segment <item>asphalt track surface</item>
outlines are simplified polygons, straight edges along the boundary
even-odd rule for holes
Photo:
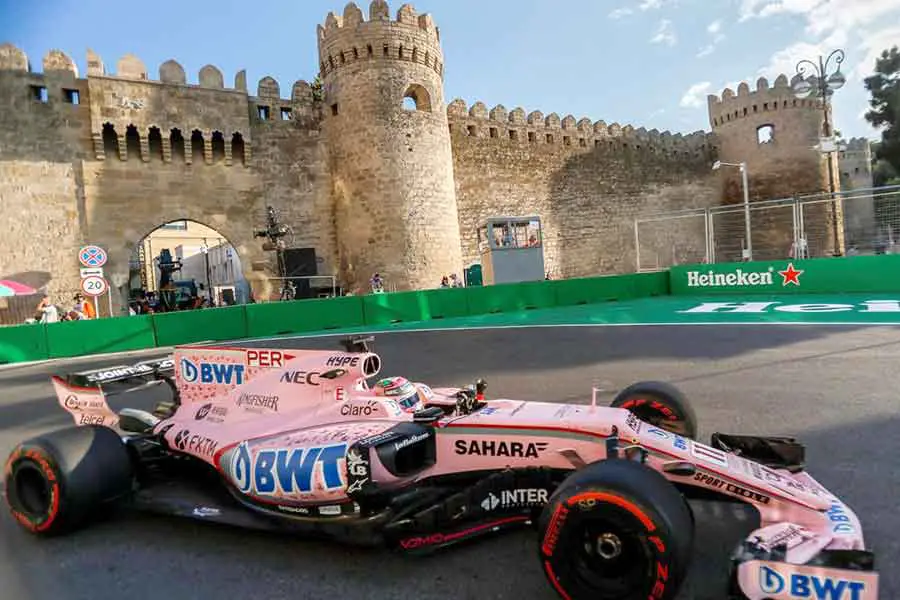
[[[900,420],[897,386],[900,357],[900,327],[791,325],[745,326],[585,327],[379,334],[376,349],[384,358],[384,374],[401,374],[436,385],[465,385],[481,375],[489,380],[491,396],[566,402],[589,402],[591,385],[601,382],[617,390],[636,380],[661,379],[675,382],[692,397],[701,426],[701,440],[715,431],[795,435],[808,444],[808,470],[858,512],[882,570],[881,598],[900,598],[900,575],[890,567],[900,564],[900,513],[897,508],[900,472],[896,467]],[[424,559],[405,558],[369,549],[350,548],[184,520],[125,514],[63,539],[40,540],[25,534],[4,511],[0,516],[0,598],[7,600],[129,600],[240,598],[377,600],[450,598],[538,600],[555,598],[537,565],[535,535],[528,531],[512,532]],[[27,366],[0,371],[0,453],[4,457],[21,438],[71,422],[54,401],[47,366]],[[753,525],[749,514],[720,511],[716,505],[695,506],[699,526],[692,574],[680,599],[722,600],[728,555],[735,538]],[[280,340],[276,347],[335,347],[336,338]],[[106,357],[55,366],[57,372],[122,363]],[[153,398],[131,395],[129,405],[148,409]]]

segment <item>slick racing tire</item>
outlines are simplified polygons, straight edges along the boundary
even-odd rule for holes
[[[130,453],[117,432],[103,426],[82,426],[63,429],[27,440],[14,448],[5,465],[4,474],[7,504],[14,518],[27,530],[37,535],[52,536],[68,532],[84,524],[102,510],[131,493],[134,479]]]
[[[635,461],[613,459],[591,464],[569,476],[559,487],[543,510],[539,523],[539,555],[546,577],[559,597],[574,600],[673,600],[678,593],[690,565],[694,531],[692,517],[687,503],[675,487],[659,473]]]
[[[633,384],[621,391],[615,398],[610,406],[614,408],[626,408],[639,419],[652,425],[692,440],[697,440],[698,428],[695,413],[686,396],[675,386],[665,382],[647,381]]]

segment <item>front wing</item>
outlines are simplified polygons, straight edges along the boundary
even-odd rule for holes
[[[736,575],[741,594],[749,600],[791,600],[795,599],[826,600],[878,600],[878,574],[873,572],[818,566],[792,564],[784,562],[761,560],[750,560],[739,564]]]

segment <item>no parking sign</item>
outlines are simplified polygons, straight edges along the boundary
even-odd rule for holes
[[[79,251],[78,258],[83,267],[101,267],[105,265],[108,257],[106,251],[95,245],[88,245],[81,248]]]
[[[81,291],[93,298],[95,311],[99,317],[99,308],[98,297],[108,293],[110,288],[108,282],[103,276],[103,266],[107,263],[108,257],[107,252],[102,248],[96,245],[85,245],[79,249],[78,256],[79,261],[82,266],[81,273]],[[113,315],[112,299],[111,294],[107,296],[109,304],[109,315]]]

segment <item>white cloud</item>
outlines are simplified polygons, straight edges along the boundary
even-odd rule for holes
[[[741,0],[740,20],[762,19],[776,15],[801,16],[805,21],[805,32],[807,38],[777,52],[771,57],[767,72],[793,75],[797,61],[804,59],[817,59],[819,55],[826,56],[835,48],[846,47],[848,62],[844,71],[848,78],[859,80],[872,71],[875,58],[885,49],[895,44],[900,33],[900,0]]]
[[[712,36],[712,41],[698,52],[696,56],[698,58],[702,58],[713,53],[717,45],[725,39],[725,35],[721,32],[722,24],[722,20],[716,20],[708,25],[707,30]]]
[[[622,7],[614,10],[609,13],[608,17],[612,19],[618,19],[635,13],[635,10],[642,12],[659,9],[666,5],[675,3],[678,0],[642,0],[637,4],[636,8],[626,7]]]
[[[837,30],[850,31],[859,27],[879,22],[883,18],[900,9],[900,3],[896,0],[741,0],[740,19],[744,21],[755,18],[763,18],[779,15],[798,15],[806,17],[806,32],[813,35],[828,35]]]
[[[810,60],[817,62],[819,56],[827,57],[835,48],[839,48],[847,43],[846,33],[842,32],[835,32],[834,34],[817,42],[798,42],[774,53],[770,58],[769,63],[758,71],[756,75],[768,77],[772,82],[779,74],[785,74],[790,80],[797,72],[797,64],[803,60]],[[833,58],[828,65],[828,72],[833,72],[836,66]],[[809,65],[805,64],[805,72],[807,76],[813,74],[812,69]]]
[[[618,19],[624,16],[629,15],[633,13],[633,9],[625,7],[623,8],[619,8],[614,10],[609,13],[608,17],[611,19]]]
[[[863,58],[857,62],[857,66],[851,71],[850,76],[858,80],[862,80],[872,74],[874,71],[876,61],[880,56],[882,52],[889,49],[894,45],[900,45],[900,24],[871,33],[862,39],[858,48],[861,51]]]
[[[651,38],[650,42],[654,44],[662,43],[673,47],[677,42],[677,37],[672,26],[672,22],[667,19],[663,19],[660,24],[656,34]]]
[[[835,121],[842,124],[841,129],[851,135],[869,135],[873,129],[857,116],[869,99],[862,85],[862,80],[873,71],[875,60],[882,51],[894,45],[900,37],[900,0],[740,0],[740,21],[775,17],[798,19],[803,25],[803,34],[798,40],[773,54],[766,65],[758,71],[757,76],[765,76],[771,83],[781,73],[791,78],[796,74],[798,61],[809,60],[818,63],[819,57],[828,58],[835,49],[846,49],[846,62],[840,67],[849,82],[835,98]],[[826,67],[828,75],[836,70],[837,63],[833,58]],[[807,64],[806,74],[814,74],[814,69]]]
[[[684,108],[698,108],[704,106],[706,102],[706,96],[711,92],[712,84],[708,81],[694,84],[684,94],[680,101],[680,106]]]

